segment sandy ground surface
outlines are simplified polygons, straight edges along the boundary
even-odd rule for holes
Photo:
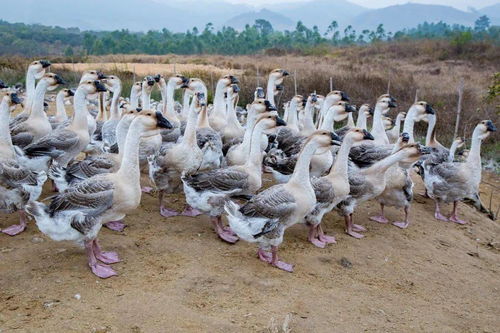
[[[466,205],[460,204],[461,215],[471,222],[464,226],[434,220],[432,201],[417,196],[412,213],[412,225],[406,230],[369,221],[368,216],[377,212],[377,206],[373,202],[365,203],[355,214],[356,220],[368,228],[365,239],[357,240],[344,235],[342,219],[335,213],[327,215],[324,224],[327,233],[336,235],[338,242],[324,249],[316,248],[306,241],[306,228],[300,224],[287,231],[281,253],[283,260],[296,264],[295,272],[290,274],[271,267],[257,260],[255,245],[242,242],[232,246],[219,241],[209,226],[207,217],[165,219],[158,214],[156,197],[144,194],[141,206],[125,220],[129,227],[122,234],[102,228],[100,239],[105,249],[118,251],[123,261],[114,265],[120,276],[101,280],[92,275],[87,267],[83,250],[69,242],[55,242],[42,235],[32,222],[27,231],[16,237],[0,236],[0,332],[280,332],[286,316],[290,319],[286,326],[293,332],[498,332],[500,325],[500,252],[500,229],[498,223],[485,218]],[[0,228],[16,222],[16,216],[1,217]],[[483,200],[489,202],[491,186],[483,186]],[[486,175],[485,180],[498,188],[500,179]],[[401,217],[400,212],[388,208],[388,216],[393,220]],[[173,206],[181,210],[184,203],[182,199],[177,199]],[[347,268],[340,264],[343,257],[353,265]],[[493,199],[493,207],[500,205],[498,193]],[[423,188],[418,180],[416,190]]]

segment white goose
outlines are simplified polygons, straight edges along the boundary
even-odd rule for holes
[[[241,90],[237,84],[231,84],[226,90],[226,104],[227,108],[226,119],[226,124],[220,132],[224,142],[230,142],[233,140],[243,138],[245,130],[241,125],[237,117],[235,108],[235,104],[237,104],[238,96],[238,92]]]
[[[258,116],[257,122],[252,131],[252,140],[250,152],[246,164],[189,175],[185,175],[182,179],[187,203],[192,207],[210,216],[211,221],[218,236],[223,240],[230,243],[235,243],[238,239],[231,230],[223,226],[221,217],[224,210],[224,204],[230,197],[246,195],[253,195],[262,185],[262,153],[260,145],[260,139],[263,132],[286,124],[274,113],[264,113]]]
[[[275,185],[252,197],[247,203],[240,207],[230,200],[225,206],[230,226],[237,236],[249,242],[255,242],[259,243],[258,257],[263,261],[286,271],[293,272],[293,266],[278,260],[278,247],[282,242],[285,229],[297,223],[302,223],[305,217],[314,207],[316,203],[315,193],[310,181],[309,165],[314,154],[318,148],[327,149],[339,138],[331,132],[320,130],[308,138],[302,150],[292,177],[286,184]],[[270,248],[271,253],[267,252]]]
[[[239,82],[237,78],[232,75],[225,75],[217,82],[214,99],[213,108],[212,112],[209,116],[209,123],[212,128],[221,134],[227,124],[227,112],[225,100],[225,94],[228,88],[232,84],[238,84]]]
[[[141,197],[139,161],[138,151],[141,136],[157,132],[159,128],[172,126],[161,114],[144,110],[131,124],[125,145],[122,162],[120,168],[117,172],[94,176],[80,183],[53,197],[49,206],[35,201],[29,203],[26,209],[35,219],[40,230],[54,240],[58,241],[67,240],[74,241],[85,246],[89,265],[93,273],[99,277],[107,278],[117,274],[108,264],[119,262],[119,256],[114,252],[106,252],[102,251],[97,240],[98,234],[103,223],[110,221],[123,219],[128,212],[138,207]]]
[[[101,131],[102,131],[102,140],[105,146],[109,147],[116,143],[116,127],[121,117],[121,111],[119,107],[119,100],[121,93],[122,87],[121,80],[117,76],[113,75],[109,75],[101,81],[109,91],[113,93],[110,109],[110,117],[103,123]]]
[[[60,90],[56,96],[56,114],[48,119],[49,120],[53,129],[64,123],[68,121],[69,119],[66,112],[66,106],[65,108],[66,99],[74,96],[74,90],[65,88]]]

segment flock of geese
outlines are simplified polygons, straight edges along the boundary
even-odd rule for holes
[[[120,261],[117,253],[103,251],[97,239],[102,225],[117,231],[123,230],[125,215],[138,207],[143,192],[158,191],[159,212],[163,217],[208,215],[215,232],[221,240],[234,244],[240,239],[258,244],[258,259],[291,273],[293,266],[279,259],[278,252],[285,230],[295,224],[304,223],[308,228],[308,240],[320,249],[337,240],[324,232],[321,223],[324,216],[334,210],[344,217],[346,234],[361,239],[366,228],[354,222],[353,213],[362,202],[375,199],[380,205],[380,215],[370,218],[376,222],[387,223],[383,207],[392,206],[404,209],[404,219],[392,223],[399,228],[407,228],[414,187],[409,173],[415,167],[423,179],[427,194],[436,203],[435,218],[465,224],[457,215],[457,203],[465,198],[479,203],[479,186],[481,179],[481,143],[496,128],[490,120],[480,121],[473,131],[470,150],[465,158],[456,160],[455,152],[465,141],[459,137],[448,150],[436,138],[436,111],[426,101],[416,101],[406,113],[400,112],[394,121],[386,115],[397,103],[388,93],[379,97],[373,106],[365,104],[356,109],[344,91],[335,90],[324,96],[315,93],[305,96],[297,95],[284,105],[283,114],[276,109],[275,97],[282,90],[287,71],[278,68],[269,74],[267,89],[256,87],[253,102],[243,109],[238,106],[239,83],[236,77],[227,74],[218,80],[212,105],[207,104],[207,87],[202,80],[177,74],[170,77],[160,75],[148,76],[132,85],[129,98],[121,98],[122,84],[118,77],[93,70],[84,72],[76,90],[62,88],[55,97],[56,111],[52,116],[47,115],[46,93],[65,83],[60,75],[47,72],[49,61],[39,60],[31,63],[27,71],[25,91],[1,82],[0,127],[0,202],[2,213],[19,213],[19,223],[3,229],[3,233],[13,236],[26,229],[27,218],[34,218],[40,231],[56,241],[71,240],[84,246],[92,272],[103,279],[117,274],[110,265]],[[186,205],[181,213],[169,207],[167,195],[184,192]],[[424,145],[414,142],[414,125],[422,121],[429,123]],[[43,186],[49,177],[54,193],[44,203],[39,201]],[[272,173],[276,184],[262,191],[264,172]],[[440,212],[440,203],[453,203],[453,210],[448,217]],[[151,100],[151,93],[156,86],[161,92],[161,101]],[[174,100],[177,89],[183,90],[182,103]],[[21,103],[22,113],[10,117]],[[371,131],[367,130],[368,118],[372,118]],[[67,113],[68,104],[73,106],[73,112]],[[345,121],[345,126],[339,128],[338,123]],[[228,225],[221,218],[227,215]]]

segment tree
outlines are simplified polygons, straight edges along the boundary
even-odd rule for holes
[[[480,32],[487,31],[490,26],[490,20],[487,15],[482,15],[484,16],[479,17],[475,22],[474,30]]]
[[[64,55],[67,57],[72,57],[74,54],[73,48],[71,46],[67,46],[64,52]]]
[[[270,34],[274,31],[272,24],[268,21],[264,19],[256,19],[255,22],[254,27],[264,36],[266,36]]]

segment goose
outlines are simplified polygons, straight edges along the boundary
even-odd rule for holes
[[[165,193],[174,193],[180,190],[182,185],[181,178],[182,173],[188,175],[199,170],[203,160],[203,153],[197,144],[196,131],[196,127],[199,113],[201,109],[206,107],[206,100],[205,93],[201,92],[195,92],[186,126],[185,132],[181,142],[172,146],[162,155],[156,155],[149,158],[149,174],[150,178],[158,190],[159,194],[160,214],[165,217],[179,216],[178,212],[165,207],[163,199]],[[192,209],[189,205],[185,209],[180,215],[193,216],[200,215],[197,211]]]
[[[101,81],[108,90],[112,92],[112,99],[110,109],[110,116],[102,125],[101,134],[102,132],[102,140],[105,146],[110,147],[116,143],[116,127],[121,117],[121,111],[119,107],[119,100],[122,88],[121,80],[117,76],[113,75],[109,75]]]
[[[189,111],[190,103],[191,99],[193,96],[193,92],[185,86],[184,86],[180,88],[184,88],[182,106],[181,112],[179,116],[182,121],[185,122],[187,118]]]
[[[222,133],[224,129],[227,124],[227,115],[226,104],[224,99],[224,95],[230,85],[239,83],[238,79],[232,75],[225,75],[217,82],[214,99],[213,109],[209,117],[209,123],[212,128],[220,133]]]
[[[98,105],[98,111],[96,112],[87,108],[87,124],[88,128],[89,136],[92,139],[98,127],[96,118],[95,117],[101,113],[101,117],[107,119],[106,106],[105,107],[108,90],[104,92],[100,92],[96,94],[91,94],[87,95],[86,99],[91,99],[89,100],[94,101],[97,95]],[[106,78],[106,76],[103,72],[95,70],[86,70],[82,75],[80,79],[80,83],[88,81],[92,81],[101,80]],[[86,148],[86,153],[93,150],[94,148],[92,145]],[[102,138],[101,133],[98,133],[98,137]],[[100,129],[102,129],[101,123],[99,125]]]
[[[36,200],[40,196],[43,184],[47,178],[45,171],[39,172],[31,170],[17,161],[16,154],[11,139],[9,128],[10,108],[21,103],[17,93],[10,91],[0,92],[2,98],[0,104],[0,212],[5,213],[12,213],[17,211],[19,215],[19,224],[14,224],[0,231],[11,236],[15,236],[25,230],[27,223],[24,209],[26,204],[30,200]]]
[[[46,73],[40,80],[37,85],[33,99],[33,103],[31,112],[26,120],[15,126],[11,131],[12,141],[14,145],[21,147],[25,147],[31,143],[38,140],[52,131],[52,127],[44,110],[44,97],[47,91],[56,89],[58,85],[65,83],[59,75],[52,73]]]
[[[314,115],[316,107],[318,104],[318,96],[314,93],[308,96],[305,107],[301,113],[303,116],[300,123],[300,133],[306,136],[310,136],[316,129],[314,122]]]
[[[51,125],[53,130],[60,125],[68,121],[68,117],[66,112],[65,103],[66,99],[74,96],[74,90],[65,88],[60,90],[56,96],[56,114],[49,118]]]
[[[74,100],[74,115],[71,124],[66,127],[60,127],[38,140],[32,143],[24,148],[26,155],[31,157],[52,155],[55,152],[61,152],[63,153],[53,159],[52,163],[53,167],[58,167],[65,168],[68,164],[73,159],[86,148],[90,140],[87,117],[88,113],[86,98],[89,94],[93,94],[107,90],[99,80],[92,81],[88,80],[81,83],[75,91]],[[54,178],[51,174],[49,171],[49,177]]]
[[[325,97],[320,109],[318,117],[319,121],[318,122],[318,129],[321,129],[324,118],[328,112],[329,109],[336,103],[340,101],[350,102],[350,99],[346,93],[342,91],[338,90],[333,90],[335,91],[332,91]]]
[[[245,195],[253,195],[262,185],[262,154],[260,144],[260,139],[263,132],[268,131],[276,127],[285,125],[285,122],[278,117],[276,113],[262,113],[258,118],[252,132],[252,140],[250,153],[245,164],[188,175],[184,175],[182,179],[187,203],[192,207],[199,211],[209,215],[215,231],[221,239],[229,243],[235,243],[238,239],[231,230],[223,226],[221,216],[224,210],[224,203],[231,197]]]
[[[289,76],[289,72],[283,69],[273,69],[275,70],[271,71],[268,77],[267,87],[266,92],[266,100],[268,100],[272,105],[276,106],[275,99],[275,93],[282,90],[282,86],[283,81],[286,76]]]
[[[302,95],[295,95],[291,100],[288,105],[286,109],[288,110],[286,119],[284,119],[287,124],[286,128],[290,129],[293,133],[297,135],[299,132],[299,125],[298,114],[299,110],[301,110],[304,103],[304,99]]]
[[[10,120],[10,127],[11,129],[28,118],[32,110],[32,105],[34,100],[36,87],[36,80],[40,80],[45,74],[47,68],[52,64],[48,61],[44,60],[36,60],[29,64],[26,74],[25,84],[26,88],[26,92],[23,111],[16,116],[15,118]]]
[[[235,139],[239,139],[243,137],[245,131],[238,120],[235,109],[235,102],[237,105],[238,96],[238,92],[241,90],[237,84],[231,84],[226,90],[226,103],[227,107],[226,124],[220,132],[224,142],[230,142]]]
[[[478,196],[482,170],[480,153],[482,141],[486,139],[490,133],[496,131],[496,128],[491,120],[482,120],[475,128],[472,135],[471,148],[466,161],[462,163],[458,162],[447,162],[436,164],[426,161],[424,164],[425,176],[424,181],[428,194],[435,202],[435,218],[444,221],[449,221],[464,225],[466,222],[458,217],[458,202],[464,199]],[[439,204],[442,202],[446,203],[453,202],[453,209],[451,215],[447,218],[441,214]]]
[[[349,176],[350,192],[348,198],[337,205],[337,208],[344,217],[346,225],[346,233],[355,238],[361,238],[365,236],[358,232],[367,230],[363,226],[354,224],[352,215],[354,210],[357,205],[365,201],[373,199],[380,195],[384,191],[387,180],[387,170],[393,165],[397,163],[402,163],[406,165],[411,164],[418,160],[425,154],[430,152],[430,148],[413,143],[404,146],[396,152],[376,162],[368,168],[360,169],[354,166],[349,169]]]
[[[137,109],[139,106],[139,102],[142,92],[142,83],[143,82],[140,81],[136,82],[132,85],[130,95],[130,107],[133,109]]]
[[[147,110],[151,110],[151,94],[155,84],[155,81],[153,76],[147,76],[143,79],[142,83],[142,87],[141,96],[142,101],[141,108]]]
[[[250,152],[252,136],[252,130],[260,114],[267,112],[276,111],[276,108],[268,101],[258,97],[248,108],[247,125],[243,140],[241,144],[232,145],[226,153],[226,161],[228,166],[237,165],[242,165],[246,163]],[[268,140],[266,135],[262,133],[260,141],[262,150],[266,149],[268,144]]]
[[[386,185],[384,191],[375,199],[379,202],[381,209],[381,215],[370,217],[370,220],[380,223],[389,223],[388,219],[384,216],[384,206],[393,206],[399,208],[403,208],[405,216],[404,221],[395,222],[392,224],[402,229],[408,228],[409,223],[408,218],[411,202],[413,198],[413,190],[414,184],[410,176],[411,163],[406,165],[401,163],[391,166],[386,172]],[[408,133],[403,132],[394,147],[392,153],[394,154],[406,144],[408,144],[410,137]]]
[[[235,232],[238,237],[246,241],[259,243],[258,255],[259,259],[276,267],[289,272],[293,272],[293,266],[278,259],[278,247],[282,242],[285,229],[297,223],[302,223],[305,217],[314,207],[316,203],[315,193],[310,181],[309,165],[313,156],[317,149],[329,149],[338,138],[333,132],[321,130],[314,133],[307,140],[301,151],[294,173],[287,183],[275,185],[253,196],[247,203],[240,207],[235,203],[231,201],[226,202],[225,207],[231,229]],[[270,248],[271,253],[267,252]]]
[[[133,120],[127,135],[121,166],[117,172],[98,175],[81,182],[76,185],[53,197],[49,206],[34,200],[28,204],[26,209],[29,214],[33,216],[40,231],[56,241],[71,240],[84,245],[88,259],[88,264],[95,275],[101,278],[107,278],[118,274],[107,264],[119,262],[118,253],[102,251],[97,239],[98,234],[103,223],[109,221],[123,219],[128,212],[137,208],[141,198],[139,162],[138,150],[141,136],[149,135],[153,132],[157,132],[158,128],[171,127],[170,123],[159,113],[145,110]]]
[[[386,131],[387,137],[388,135],[389,142],[393,144],[397,142],[400,135],[401,126],[401,122],[405,120],[406,112],[399,112],[396,117],[394,127],[391,129]]]
[[[373,140],[373,136],[365,129],[357,128],[350,128],[347,132],[337,153],[333,166],[328,174],[320,178],[312,177],[311,182],[314,190],[317,203],[312,211],[305,216],[305,221],[309,228],[308,240],[317,247],[324,248],[326,244],[336,242],[334,237],[325,235],[320,224],[324,215],[328,213],[342,201],[348,197],[350,191],[350,187],[348,179],[348,159],[349,151],[354,143],[366,140]]]
[[[367,119],[371,116],[372,116],[374,112],[373,108],[368,104],[364,103],[366,104],[361,105],[358,112],[358,117],[356,123],[356,127],[363,129],[367,129]]]
[[[448,158],[447,162],[453,162],[455,158],[455,154],[457,150],[463,147],[465,143],[465,141],[463,138],[459,137],[457,137],[457,138],[453,140],[452,145],[450,146]]]
[[[202,170],[208,170],[220,168],[223,160],[223,144],[221,135],[210,127],[208,119],[208,113],[207,108],[202,108],[199,114],[198,118],[196,131],[197,145],[202,150],[203,158],[200,168]]]
[[[159,86],[162,95],[163,103],[163,113],[166,118],[176,127],[180,127],[180,121],[179,116],[175,108],[175,104],[174,95],[176,90],[189,83],[189,79],[181,74],[177,74],[169,78],[167,83],[162,75],[159,74],[154,77]]]

